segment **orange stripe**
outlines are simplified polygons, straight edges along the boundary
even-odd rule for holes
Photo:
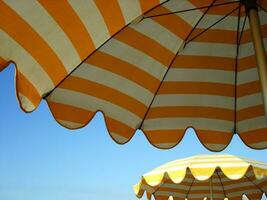
[[[153,195],[155,199],[156,200],[168,200],[168,197],[166,196],[159,196],[155,194],[153,194]]]
[[[145,105],[133,98],[127,95],[116,90],[103,85],[80,78],[71,76],[69,77],[58,87],[74,91],[79,92],[102,99],[119,106],[126,109],[131,112],[134,113],[142,119],[147,108]]]
[[[184,134],[185,130],[186,129],[178,129],[176,130],[152,130],[146,131],[148,130],[143,130],[146,136],[151,143],[157,145],[155,144],[170,143],[178,143],[182,138]]]
[[[155,41],[148,37],[133,29],[129,27],[125,29],[124,29],[122,33],[115,36],[115,38],[143,52],[149,56],[150,56],[161,63],[166,66],[168,66],[175,55],[169,50]]]
[[[204,182],[199,182],[195,181],[198,182],[194,184],[193,187],[202,186],[208,186],[205,188],[207,188],[206,190],[204,189],[195,190],[193,189],[190,190],[190,194],[209,194],[209,182],[205,181],[206,182],[202,181]],[[158,190],[156,191],[162,191],[169,192],[170,194],[170,195],[174,192],[183,194],[187,194],[189,188],[184,189],[172,188],[168,187],[170,188],[164,188],[164,183],[163,186]],[[223,194],[223,191],[220,189],[214,189],[213,187],[213,194]],[[213,186],[215,186],[214,183]],[[199,200],[201,199],[199,198],[198,198]]]
[[[5,60],[0,56],[0,72],[5,69],[8,65],[7,61]]]
[[[212,4],[211,3],[214,1],[212,0],[201,0],[203,1],[195,0],[188,0],[190,3],[196,7],[208,6]]]
[[[251,69],[257,67],[255,55],[251,55],[253,56],[249,56],[239,59],[238,62],[238,72],[245,71],[243,70]],[[266,54],[267,56],[267,53]]]
[[[248,69],[257,68],[256,58],[255,55],[250,55],[252,56],[249,56],[242,58],[238,60],[238,72],[240,72]],[[267,50],[266,52],[266,57],[267,55]]]
[[[234,119],[234,112],[233,110],[218,108],[207,107],[203,107],[191,106],[193,107],[187,106],[179,106],[175,107],[156,107],[150,108],[149,113],[148,111],[147,119],[162,118],[169,118],[176,117],[181,118],[185,117],[196,118],[220,119],[229,121],[233,121]]]
[[[229,4],[218,6],[213,7],[209,10],[207,14],[210,15],[222,15],[222,17],[226,15],[226,14],[230,12],[239,6],[239,4],[237,3],[232,3],[234,4]],[[217,0],[214,4],[214,5],[224,3],[226,3],[226,1],[224,0]],[[245,15],[245,10],[243,6],[241,8],[241,17]],[[236,16],[237,18],[238,14],[238,10],[234,12],[229,16]]]
[[[250,28],[249,30],[245,30],[243,33],[241,41],[241,44],[246,44],[244,43],[252,42],[251,33]],[[267,24],[263,25],[261,25],[261,31],[263,38],[267,38]]]
[[[158,93],[161,94],[206,94],[224,96],[230,97],[234,97],[234,85],[215,83],[195,82],[164,82],[161,87]]]
[[[202,130],[196,129],[196,130],[198,137],[202,143],[207,144],[221,144],[226,145],[231,141],[233,134],[233,132],[213,131],[215,130]]]
[[[263,8],[267,9],[267,1],[263,0],[261,0],[257,3],[261,3],[260,4]]]
[[[162,26],[169,30],[171,32],[178,36],[178,37],[182,39],[186,39],[187,35],[189,34],[192,29],[192,26],[185,21],[180,17],[176,15],[167,15],[163,17],[156,17],[151,19],[158,23]],[[148,16],[152,15],[156,15],[162,13],[168,13],[173,12],[163,6],[160,6],[158,7],[150,12],[149,12]]]
[[[51,101],[47,100],[49,106],[56,120],[64,120],[68,121],[82,124],[83,126],[89,123],[94,116],[97,111],[95,112],[94,112],[80,108],[68,105],[54,102],[49,102]],[[131,138],[135,131],[135,130],[131,128],[126,125],[119,122],[111,118],[105,116],[105,119],[107,127],[109,132],[115,132],[115,133],[127,138]]]
[[[248,199],[260,200],[265,198],[262,198],[263,195],[262,192],[259,191],[259,189],[256,189],[256,192],[255,190],[253,194],[249,194],[245,195],[249,198]]]
[[[214,57],[208,56],[193,56],[183,55],[179,55],[175,60],[172,66],[172,68],[184,68],[203,69],[215,69],[229,71],[234,71],[235,65],[235,59],[233,58]]]
[[[106,122],[108,129],[108,131],[111,133],[112,132],[117,134],[128,139],[129,139],[134,135],[135,131],[136,130],[114,119],[107,117],[105,117]]]
[[[253,189],[257,191],[254,192],[259,192],[257,187],[256,189],[255,187],[251,182],[251,185],[247,186],[240,186],[239,184],[239,187],[230,189],[227,189],[227,193],[230,193],[239,191],[243,193],[243,191],[249,190]]]
[[[22,18],[2,1],[0,1],[1,13],[0,27],[10,36],[15,40],[27,51],[31,54],[47,73],[55,85],[65,76],[67,72],[63,65],[59,59],[53,51],[48,45]],[[12,23],[9,22],[12,21]]]
[[[193,41],[196,42],[217,43],[230,44],[236,44],[236,31],[223,30],[209,29],[209,30],[205,32],[199,36],[194,39]],[[203,29],[197,28],[191,35],[188,39],[189,40],[194,37],[201,32],[205,30]]]
[[[110,0],[106,1],[100,0],[94,0],[95,3],[101,13],[102,17],[103,17],[110,34],[111,35],[112,35],[121,29],[125,24],[124,18],[120,7],[117,1],[118,0]]]
[[[158,130],[144,131],[150,142],[154,144],[167,143],[174,143],[176,144],[180,142],[184,135],[187,127],[184,128],[186,129],[168,130]],[[233,133],[231,132],[227,132],[208,130],[203,130],[195,129],[198,136],[202,143],[207,144],[228,144],[232,137]]]
[[[41,100],[41,95],[31,83],[21,72],[17,70],[16,73],[16,86],[17,94],[21,93],[22,94],[30,100],[32,104],[36,107],[38,106]],[[21,104],[21,101],[20,104],[23,110],[24,110]]]
[[[144,0],[139,0],[142,11],[144,13],[154,7],[160,4],[160,1],[158,0],[148,0],[150,1]]]
[[[240,85],[237,86],[237,98],[253,94],[258,93],[262,92],[261,91],[260,81],[254,81],[252,82]]]
[[[224,5],[212,7],[208,12],[207,14],[214,15],[225,15],[235,8],[238,7],[238,3],[234,3],[232,4]],[[188,0],[196,7],[200,7],[207,6],[211,5],[212,1],[213,0],[200,0],[202,1],[196,0]],[[224,0],[216,0],[216,1],[213,5],[224,3],[226,3],[226,1]],[[243,16],[245,11],[244,7],[245,6],[241,7],[241,16]],[[238,14],[239,13],[235,12],[231,15],[234,16],[238,16]],[[206,11],[208,9],[206,8],[207,9],[202,9],[202,12]]]
[[[47,99],[48,104],[52,112],[55,119],[60,120],[64,120],[72,122],[79,123],[84,125],[88,123],[94,115],[95,113],[84,109],[60,103],[52,102],[49,101],[49,99]]]
[[[90,54],[95,48],[91,38],[84,25],[81,21],[79,17],[72,8],[67,1],[53,1],[41,0],[39,1],[42,5],[49,13],[63,30],[69,38],[73,44],[75,48],[79,54],[81,59],[82,60]]]
[[[260,187],[263,188],[267,185],[267,179],[266,179],[257,185]]]
[[[239,132],[239,135],[246,143],[251,144],[263,142],[266,142],[267,140],[267,133],[266,135],[267,128],[259,128],[261,129],[257,129],[249,131]]]
[[[226,181],[224,181],[224,185],[227,186],[235,184],[239,184],[250,181],[246,178],[244,177],[243,177],[237,180],[226,179]],[[250,176],[247,176],[252,180],[254,180],[254,175]],[[246,174],[249,174],[247,173],[251,172],[251,168],[249,168]],[[253,172],[252,172],[253,174],[255,173]]]
[[[237,122],[239,122],[245,120],[254,118],[262,116],[265,116],[264,107],[263,105],[259,105],[255,106],[247,108],[237,111]]]
[[[119,75],[123,77],[136,83],[142,87],[147,89],[153,93],[154,93],[160,82],[159,80],[152,76],[148,73],[142,70],[131,64],[113,56],[100,51],[97,51],[93,54],[92,54],[90,58],[85,61],[87,63],[93,65],[111,72]]]

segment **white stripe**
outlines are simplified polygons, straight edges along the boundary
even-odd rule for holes
[[[243,176],[246,171],[246,168],[241,174],[240,169],[240,167],[249,167],[250,165],[249,163],[243,162],[230,163],[228,162],[222,163],[224,162],[218,163],[213,163],[209,162],[211,163],[200,164],[202,163],[196,164],[193,163],[185,165],[181,165],[165,166],[155,170],[154,172],[154,170],[144,175],[145,177],[150,176],[154,176],[154,175],[163,173],[167,171],[170,172],[177,171],[182,171],[186,169],[188,167],[191,169],[200,169],[213,168],[215,169],[216,167],[225,168],[237,168],[237,172],[239,173],[231,174],[232,175],[239,176]],[[197,175],[196,178],[198,177]]]
[[[73,122],[65,120],[57,119],[56,119],[58,122],[59,123],[63,126],[68,128],[75,129],[80,128],[84,126],[84,124]]]
[[[255,189],[251,189],[247,190],[243,191],[244,190],[234,192],[230,192],[227,196],[231,198],[235,197],[240,196],[244,193],[244,194],[249,195],[250,194],[261,193],[259,190]]]
[[[202,56],[214,56],[228,58],[235,58],[236,54],[236,45],[228,44],[214,43],[196,42],[191,41],[193,42],[188,43],[184,49],[180,54],[183,55]]]
[[[267,141],[263,141],[263,142],[254,143],[250,143],[249,145],[254,148],[265,148],[267,145]]]
[[[34,85],[39,94],[42,95],[54,88],[54,85],[52,81],[48,75],[39,64],[23,47],[7,34],[0,29],[0,39],[1,43],[0,54],[4,59],[8,60],[12,60],[16,61],[16,64],[18,69],[29,81],[33,85]]]
[[[226,120],[199,118],[159,118],[155,119],[146,119],[144,122],[142,129],[146,131],[149,130],[158,130],[179,129],[185,129],[188,127],[193,127],[197,129],[209,130],[218,131],[223,131],[228,132],[232,131],[234,125],[233,122],[226,121]]]
[[[110,36],[108,29],[104,20],[98,8],[92,0],[68,0],[72,7],[83,23],[87,30],[87,31],[91,37],[95,47],[98,48],[103,42],[107,40]]]
[[[170,1],[162,6],[173,12],[183,10],[194,8],[196,7],[189,2],[191,1],[185,0],[179,0],[179,3],[176,2],[178,1]],[[198,10],[194,10],[194,11],[178,13],[176,15],[184,20],[185,22],[193,27],[195,27],[194,26],[202,15],[203,14],[202,11]]]
[[[240,44],[239,53],[239,54],[238,58],[240,59],[254,55],[255,55],[254,46],[253,48],[253,43],[251,42],[246,42],[248,43]],[[265,47],[267,47],[267,38],[264,38],[263,42],[264,42]]]
[[[140,23],[136,23],[138,24],[131,25],[131,29],[132,28],[144,35],[145,35],[150,38],[157,42],[175,54],[176,54],[177,50],[182,46],[183,42],[183,40],[182,39],[178,37],[167,29],[154,21],[151,19],[147,18]]]
[[[210,149],[212,149],[212,151],[221,151],[228,145],[224,144],[219,144],[205,143],[205,147],[206,147]]]
[[[27,0],[22,1],[4,1],[13,9],[34,29],[51,48],[54,52],[59,58],[68,72],[69,72],[81,61],[79,55],[69,39],[65,33],[61,28],[43,7],[37,1]]]
[[[257,94],[253,94],[237,98],[237,111],[247,108],[259,105],[262,105],[263,103],[262,93],[255,93]]]
[[[153,97],[154,94],[150,92],[150,91],[131,81],[125,78],[124,77],[111,72],[89,64],[85,63],[81,66],[71,75],[77,77],[78,77],[95,82],[108,87],[112,88],[125,94],[141,102],[145,105],[149,105],[150,101]]]
[[[178,142],[174,143],[167,143],[161,142],[155,143],[155,142],[152,144],[159,148],[163,149],[166,148],[164,149],[169,148],[175,146],[177,143]]]
[[[229,71],[220,70],[204,69],[185,69],[181,67],[182,68],[170,68],[170,69],[164,81],[177,81],[177,82],[181,81],[200,82],[220,83],[225,84],[234,84],[235,77],[233,72]]]
[[[141,9],[139,0],[118,0],[118,2],[120,6],[124,19],[126,23],[127,24],[142,14],[142,10]]]
[[[248,83],[259,80],[258,72],[257,68],[250,68],[252,69],[243,70],[245,71],[238,72],[237,79],[237,85],[245,84]]]
[[[238,17],[234,16],[226,16],[228,17],[224,19],[209,29],[228,31],[232,31],[236,32],[237,28],[237,25]],[[217,15],[211,14],[213,15],[206,14],[205,16],[200,22],[197,27],[197,28],[206,29],[213,24],[218,21],[225,16],[223,15]],[[232,5],[239,5],[237,4],[238,3]],[[232,8],[237,7],[235,6]],[[234,37],[233,39],[235,39]]]
[[[243,131],[244,132],[245,132],[254,130],[263,128],[267,128],[266,120],[265,116],[262,116],[258,117],[245,120],[243,120],[237,123],[237,133],[238,131],[241,135]]]
[[[171,184],[165,183],[159,188],[162,189],[176,189],[185,190],[187,191],[189,189],[190,185],[184,185],[183,183],[179,184]],[[236,183],[229,185],[224,185],[224,182],[222,182],[224,186],[223,187],[226,190],[237,189],[242,187],[251,186],[252,186],[252,183],[248,181],[247,181],[240,183]],[[195,186],[191,188],[191,191],[205,190],[209,190],[209,184],[208,184],[205,186],[199,186],[198,183],[209,183],[209,181],[196,181],[194,185]],[[222,189],[222,187],[221,185],[217,186],[213,185],[213,189],[215,194],[217,192],[214,190],[221,191]],[[212,179],[212,183],[216,183],[220,183],[219,179],[217,178],[216,177],[217,181],[215,182],[214,180],[215,178],[213,177]]]
[[[187,173],[190,171],[185,171],[187,172],[185,176],[172,176],[170,175],[172,174],[168,173],[168,175],[174,183],[175,184],[168,184],[164,183],[164,188],[166,184],[171,186],[179,184],[181,185],[185,184],[189,184],[192,183],[193,179],[187,177],[191,177],[192,175],[191,173]],[[233,180],[228,178],[221,172],[219,172],[220,176],[220,179],[217,177],[212,176],[214,177],[212,179],[213,183],[220,183],[222,182],[229,187],[235,185],[235,183],[233,184],[228,185],[230,181],[231,182],[235,180]],[[247,177],[252,178],[254,177],[254,173],[251,170],[245,174]],[[164,173],[169,171],[164,170],[166,171],[163,171],[157,175],[157,173],[154,174],[160,178],[158,179],[162,178],[163,174]],[[160,180],[156,181],[152,181],[154,182],[147,181],[151,186],[153,185],[157,185]],[[152,173],[152,175],[148,176],[144,176],[145,180],[150,180],[148,179],[154,178]],[[265,181],[266,179],[266,177],[264,181],[264,179],[256,180],[255,183],[258,184]],[[196,179],[195,182],[196,183],[205,182],[205,181]],[[244,174],[237,174],[237,176],[244,177]],[[185,169],[186,168],[182,169],[185,170]],[[207,176],[206,179],[208,178]],[[240,179],[235,179],[238,180]],[[195,177],[194,178],[195,180]]]
[[[79,108],[85,109],[94,112],[98,110],[102,110],[105,114],[105,116],[109,117],[129,126],[129,127],[133,128],[137,128],[142,119],[141,119],[133,113],[119,106],[98,98],[81,93],[65,89],[59,88],[57,88],[48,98],[49,103],[50,102],[61,103]]]
[[[246,163],[246,162],[237,157],[231,157],[227,158],[215,156],[214,157],[213,159],[209,158],[203,158],[199,159],[199,158],[187,160],[178,160],[172,163],[168,163],[156,169],[156,170],[164,168],[169,168],[179,166],[185,166],[183,167],[191,166],[191,164],[197,163],[202,165],[206,167],[209,167],[209,165],[213,165],[211,166],[214,167],[214,165],[220,166],[220,164],[225,163],[230,163],[228,164],[235,163],[236,166],[236,163]]]
[[[140,51],[120,41],[115,39],[111,39],[107,44],[103,46],[100,50],[101,51],[118,58],[129,63],[146,72],[153,76],[159,80],[161,80],[164,74],[164,73],[167,69],[166,67],[151,57]]]
[[[190,194],[189,192],[188,197],[188,199],[194,198],[198,199],[202,199],[202,197],[209,197],[210,195],[209,191],[208,193],[202,193]],[[168,191],[156,191],[155,195],[158,196],[170,196],[170,192]],[[180,194],[182,193],[172,192],[171,191],[171,195],[176,198],[176,197],[179,198],[184,198],[186,197],[186,193]],[[212,196],[215,198],[219,198],[223,197],[223,194],[218,194],[216,193]],[[208,188],[207,190],[209,190]]]
[[[115,140],[116,141],[120,143],[124,143],[128,141],[130,139],[128,138],[127,138],[117,134],[118,133],[110,132],[110,134]]]
[[[33,111],[36,107],[34,105],[28,98],[21,93],[18,93],[18,96],[22,106],[24,110],[28,111],[29,112]]]
[[[259,9],[258,13],[260,20],[261,25],[263,25],[267,24],[267,17],[266,12],[260,9]],[[246,31],[250,29],[250,26],[248,18],[247,17],[247,21],[245,26],[244,29]],[[243,19],[241,19],[240,24],[243,24],[243,20],[244,20],[245,17],[242,17]]]

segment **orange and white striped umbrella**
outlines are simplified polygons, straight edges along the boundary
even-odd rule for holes
[[[261,200],[263,193],[267,194],[267,163],[251,160],[246,158],[242,158],[230,155],[199,155],[170,162],[163,165],[142,176],[140,182],[134,186],[134,190],[137,197],[141,198],[146,191],[148,200],[150,200],[153,195],[156,200],[201,200],[205,199],[216,200],[241,200],[244,193],[250,200]]]
[[[21,108],[27,112],[33,111],[43,98],[47,101],[53,115],[60,124],[71,129],[81,128],[89,122],[97,111],[103,112],[108,130],[112,138],[119,143],[126,143],[134,134],[137,129],[141,129],[152,144],[160,148],[171,148],[180,142],[187,127],[193,127],[202,143],[211,150],[220,151],[228,145],[234,133],[238,134],[245,143],[252,148],[259,149],[267,148],[267,123],[264,116],[264,109],[258,73],[250,31],[249,21],[242,1],[224,0],[71,0],[38,0],[2,0],[0,4],[0,71],[10,63],[16,63],[16,89]],[[267,45],[267,0],[257,2],[265,46]]]

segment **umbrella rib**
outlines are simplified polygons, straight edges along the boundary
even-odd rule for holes
[[[230,12],[228,13],[217,21],[202,31],[188,41],[186,41],[186,44],[192,41],[204,33],[217,24],[226,18],[234,12],[239,9],[240,5],[238,7],[234,9]]]
[[[186,198],[188,198],[190,192],[192,187],[195,180],[194,176],[193,175],[193,179],[191,183],[188,191],[187,190]]]
[[[237,112],[237,76],[238,68],[237,70],[238,66],[238,59],[239,49],[240,45],[244,30],[247,19],[247,15],[246,13],[244,21],[242,25],[241,33],[239,35],[239,30],[237,32],[238,37],[237,40],[237,51],[236,55],[235,72],[235,106],[234,110],[235,108],[234,116],[235,114],[234,118],[235,122],[234,120],[234,133],[236,133],[236,129],[237,115],[236,110]],[[239,29],[240,23],[240,17],[241,19],[240,15],[241,15],[239,11],[239,20],[238,29]]]
[[[164,183],[164,179],[151,194],[151,195],[155,196],[154,195],[160,188]]]
[[[54,87],[52,90],[45,94],[44,95],[42,98],[45,99],[62,83],[63,82],[73,73],[84,63],[87,59],[97,51],[103,46],[107,43],[113,38],[125,29],[130,25],[131,25],[132,21],[131,21],[115,33],[104,42],[98,47],[93,51],[85,58],[66,76],[56,85]],[[144,13],[142,14],[144,15],[154,9],[155,9],[160,6],[170,1],[171,0],[166,0],[166,1],[160,4],[159,4],[148,10]],[[143,18],[140,20],[141,21]]]
[[[179,47],[175,55],[171,61],[161,81],[151,101],[146,111],[138,129],[141,129],[145,119],[146,119],[146,117],[151,106],[154,101],[155,98],[165,78],[171,66],[174,62],[176,58],[179,53],[180,48]]]
[[[267,13],[267,9],[266,9],[261,5],[258,3],[257,2],[257,6],[261,8],[261,9]]]
[[[151,101],[151,102],[148,107],[141,122],[139,127],[137,128],[140,129],[141,129],[145,119],[146,119],[146,117],[151,106],[154,101],[155,98],[164,80],[171,66],[175,60],[177,56],[179,53],[180,48],[179,47],[174,57],[170,63],[167,70],[166,71],[162,79],[162,80],[159,85]],[[212,0],[214,1],[211,3],[206,11],[201,17],[198,21],[196,25],[193,28],[189,34],[190,35],[193,31],[204,16],[206,13],[210,8],[216,0]],[[186,41],[189,36],[188,36],[185,41]]]
[[[265,192],[258,186],[258,185],[253,182],[253,180],[252,180],[246,175],[243,176],[246,177],[255,187],[263,193]]]
[[[217,169],[216,168],[216,173],[219,178],[222,188],[223,192],[225,197],[227,197],[225,191],[222,181]]]
[[[190,39],[190,37],[194,31],[197,27],[198,25],[210,9],[217,0],[212,0],[214,1],[210,4],[202,15],[194,26],[193,28],[187,36],[185,40],[185,44],[184,49],[187,43],[186,41],[187,41],[189,37]]]
[[[207,6],[198,7],[194,8],[188,9],[176,11],[173,12],[163,13],[155,15],[145,16],[144,19],[148,18],[152,18],[157,17],[170,15],[175,14],[186,12],[198,10],[208,8],[211,6],[209,5]],[[221,6],[231,4],[237,3],[240,1],[230,1],[232,2],[219,3],[212,6],[214,7]]]
[[[235,92],[234,109],[234,133],[236,133],[236,127],[237,115],[236,110],[237,112],[237,75],[238,61],[239,49],[240,45],[239,36],[240,38],[239,34],[240,26],[241,10],[241,3],[239,3],[238,16],[237,28],[236,43],[236,49],[235,66]],[[243,27],[242,28],[243,30]]]
[[[243,34],[245,26],[247,19],[247,15],[246,15],[243,23],[242,28],[239,39],[239,43],[240,45],[241,41]]]

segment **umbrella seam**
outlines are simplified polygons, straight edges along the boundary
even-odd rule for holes
[[[178,47],[177,51],[174,57],[171,61],[161,81],[148,107],[140,124],[138,128],[138,129],[142,129],[143,124],[149,111],[152,104],[153,104],[154,100],[157,95],[159,90],[161,87],[162,83],[163,83],[165,78],[168,73],[169,70],[174,62],[180,51],[181,45],[180,48]],[[213,1],[209,6],[205,12],[200,18],[192,29],[187,37],[184,41],[184,47],[182,48],[185,48],[186,41],[196,27],[204,16],[205,16],[206,13],[210,8],[216,1],[217,0],[213,0]]]
[[[63,82],[73,73],[84,63],[87,59],[97,51],[108,42],[118,34],[130,25],[131,25],[132,21],[134,21],[134,19],[124,26],[110,37],[97,48],[92,52],[76,66],[73,70],[58,83],[52,90],[43,95],[42,99],[46,99],[59,85]],[[157,5],[143,13],[142,12],[140,16],[144,15],[154,9],[166,3],[171,0],[167,0]],[[140,20],[141,21],[143,18]]]

